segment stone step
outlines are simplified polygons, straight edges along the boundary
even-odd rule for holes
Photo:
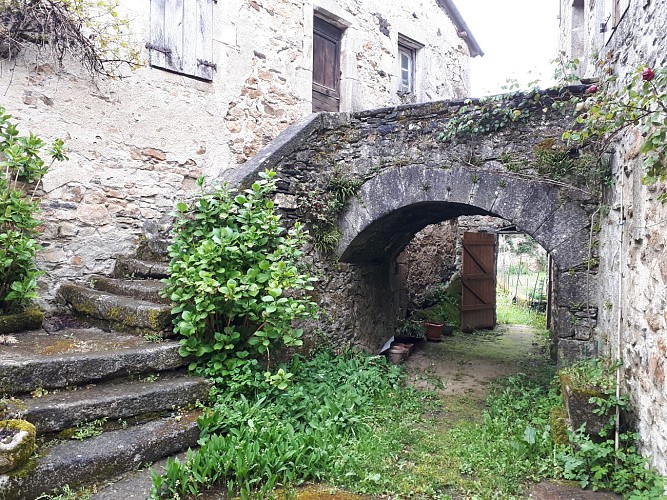
[[[168,458],[152,464],[149,468],[128,472],[104,484],[97,487],[90,500],[146,500],[150,498],[150,492],[153,485],[151,471],[153,470],[161,474],[165,472]],[[170,458],[175,458],[182,462],[186,459],[187,453],[181,453]],[[205,498],[212,500],[216,498],[228,498],[222,494],[218,497],[209,492]]]
[[[179,343],[169,341],[160,343],[149,342],[138,336],[105,331],[95,328],[87,329],[65,329],[49,334],[42,330],[15,335],[19,343],[3,346],[0,350],[0,394],[20,394],[42,389],[63,388],[69,386],[78,386],[103,380],[151,372],[172,370],[184,366],[188,361],[178,354]]]
[[[205,379],[193,377],[180,373],[150,374],[149,376],[131,381],[115,381],[89,386],[76,390],[67,390],[49,394],[39,398],[13,399],[7,400],[3,419],[21,418],[35,424],[38,434],[60,431],[77,425],[104,417],[110,420],[125,419],[136,416],[170,411],[207,398],[210,385]]]
[[[196,446],[199,432],[196,422],[199,412],[187,412],[178,416],[157,420],[125,429],[105,432],[98,436],[81,441],[69,441],[38,450],[39,456],[23,468],[0,476],[0,498],[7,500],[33,500],[42,494],[51,492],[67,484],[73,489],[83,486],[101,482],[127,471],[138,469],[147,464],[177,453],[187,448]]]
[[[141,332],[171,332],[171,306],[164,304],[159,304],[88,288],[83,286],[71,283],[63,283],[58,290],[58,296],[73,308],[75,312],[89,316],[109,322],[112,327],[128,330],[135,330]]]
[[[146,278],[161,279],[169,276],[169,263],[142,260],[130,257],[120,256],[116,260],[113,276],[120,278]]]
[[[160,281],[151,279],[142,279],[136,280],[102,277],[97,277],[90,280],[94,289],[119,295],[123,295],[150,302],[161,304],[171,304],[170,298],[163,298],[161,294],[166,285]]]

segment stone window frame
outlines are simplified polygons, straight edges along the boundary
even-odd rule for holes
[[[401,96],[416,96],[418,91],[420,68],[420,52],[424,45],[400,33],[399,32],[397,43],[397,94]],[[402,56],[407,56],[410,68],[406,68],[408,72],[408,84],[404,86],[403,77],[403,71]]]

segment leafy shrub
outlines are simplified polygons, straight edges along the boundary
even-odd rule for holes
[[[35,257],[39,247],[35,239],[40,221],[36,218],[39,208],[35,196],[41,177],[45,174],[48,168],[42,157],[44,153],[53,161],[66,159],[63,150],[63,141],[57,140],[45,151],[45,143],[35,135],[20,136],[15,124],[10,121],[11,116],[0,105],[0,196],[0,314],[12,313],[22,310],[32,299],[36,298],[37,278],[40,274],[35,263]]]
[[[578,480],[582,488],[590,487],[594,490],[607,489],[630,498],[661,498],[665,485],[664,479],[659,477],[654,470],[648,467],[647,461],[639,453],[637,447],[639,435],[633,432],[620,432],[617,448],[614,435],[617,408],[622,412],[629,410],[629,401],[627,396],[616,397],[614,372],[620,364],[609,359],[596,359],[577,362],[561,371],[559,376],[571,386],[580,390],[590,390],[591,397],[589,402],[595,405],[594,413],[606,418],[606,423],[597,435],[593,436],[586,429],[586,424],[568,433],[571,446],[559,447],[556,455],[562,466],[562,475],[565,479]]]
[[[195,356],[196,360],[189,366],[192,370],[212,378],[220,385],[228,384],[227,377],[251,373],[260,356],[270,356],[270,351],[279,345],[300,346],[302,330],[292,326],[293,321],[315,315],[317,306],[306,296],[314,279],[298,265],[306,234],[297,222],[291,230],[284,229],[269,196],[275,189],[275,172],[267,171],[250,188],[240,192],[223,186],[194,200],[189,205],[183,202],[177,203],[178,217],[174,226],[174,240],[169,250],[171,261],[165,294],[174,302],[175,330],[182,337],[180,351],[183,356]]]

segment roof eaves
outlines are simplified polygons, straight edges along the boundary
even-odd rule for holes
[[[452,0],[437,0],[438,5],[445,11],[454,23],[457,29],[459,36],[464,39],[469,49],[471,57],[482,56],[485,54],[484,53],[467,25],[465,21]]]

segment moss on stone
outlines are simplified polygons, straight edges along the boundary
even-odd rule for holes
[[[554,444],[561,445],[566,445],[570,442],[567,433],[568,427],[568,421],[566,408],[562,406],[555,406],[550,410],[551,437]]]
[[[4,420],[0,422],[0,430],[8,430],[20,433],[26,433],[18,444],[10,448],[8,444],[0,446],[0,474],[14,470],[25,464],[33,454],[35,450],[36,430],[34,425],[24,420]]]
[[[20,332],[30,330],[40,329],[45,315],[39,310],[35,308],[31,308],[19,313],[10,315],[0,316],[0,334],[7,334]]]

